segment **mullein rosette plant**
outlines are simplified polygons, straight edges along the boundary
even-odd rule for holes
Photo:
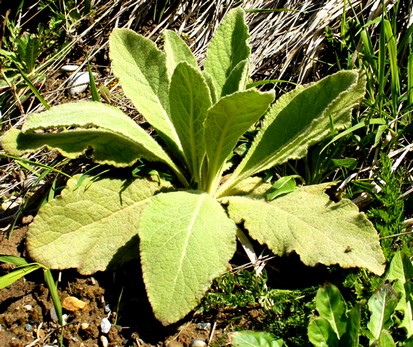
[[[125,180],[118,178],[93,179],[93,184],[79,183],[80,176],[72,177],[60,196],[42,207],[30,227],[27,237],[27,249],[32,258],[52,269],[76,268],[84,275],[107,269],[109,265],[140,257],[144,282],[155,316],[165,325],[178,321],[197,305],[213,280],[224,272],[236,249],[237,230],[242,229],[252,238],[268,246],[276,256],[295,251],[306,265],[337,264],[343,267],[363,267],[378,275],[383,273],[385,265],[377,233],[370,222],[348,199],[332,202],[325,191],[329,184],[301,186],[273,200],[265,198],[272,185],[262,181],[258,174],[269,168],[306,155],[308,147],[328,136],[333,128],[342,129],[350,124],[351,112],[365,94],[365,78],[357,71],[342,71],[284,94],[274,105],[274,93],[258,91],[248,85],[250,50],[244,10],[236,7],[227,14],[210,42],[202,70],[185,41],[172,31],[164,31],[164,51],[159,50],[152,41],[128,29],[114,29],[109,40],[113,72],[118,78],[126,95],[156,131],[157,137],[153,137],[117,108],[102,103],[84,101],[56,106],[44,112],[31,115],[20,130],[11,130],[2,141],[5,150],[16,155],[45,147],[55,149],[68,158],[76,158],[88,151],[95,162],[120,167],[130,167],[139,159],[163,163],[176,177],[170,182],[156,182],[148,178]],[[257,127],[258,131],[247,153],[234,169],[228,162],[241,137],[253,127]]]

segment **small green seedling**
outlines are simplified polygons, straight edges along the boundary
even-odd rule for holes
[[[56,106],[45,112],[31,116],[20,130],[12,130],[4,138],[2,144],[6,151],[17,155],[47,146],[70,158],[78,157],[87,151],[97,163],[123,167],[132,166],[139,159],[163,163],[174,175],[174,180],[160,184],[146,177],[127,181],[117,178],[104,178],[78,186],[79,175],[71,178],[61,196],[41,208],[28,232],[27,245],[30,256],[53,269],[77,268],[83,275],[105,270],[108,266],[140,256],[146,290],[156,317],[164,324],[170,324],[182,318],[198,304],[214,278],[224,273],[236,249],[237,228],[244,228],[252,238],[268,246],[277,256],[295,251],[308,266],[338,264],[344,267],[363,267],[379,275],[383,273],[385,260],[381,250],[377,233],[365,216],[347,198],[333,203],[324,191],[330,184],[289,188],[275,199],[271,194],[275,188],[256,175],[276,165],[305,156],[309,147],[329,135],[333,124],[336,130],[350,126],[351,110],[359,104],[365,92],[365,78],[357,71],[342,71],[306,86],[300,86],[283,96],[273,105],[274,93],[248,88],[250,49],[248,42],[249,35],[244,10],[237,8],[230,11],[217,30],[209,45],[203,68],[199,67],[190,49],[178,35],[171,31],[164,32],[164,51],[159,50],[153,42],[128,29],[115,29],[110,36],[110,53],[114,73],[119,79],[125,93],[155,130],[158,137],[153,137],[117,108],[99,102],[80,102]],[[255,126],[258,130],[252,145],[236,168],[229,160],[242,135]]]

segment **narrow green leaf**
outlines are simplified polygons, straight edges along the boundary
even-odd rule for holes
[[[295,178],[299,178],[301,176],[295,175],[291,175],[289,176],[284,176],[277,180],[267,192],[265,196],[265,200],[269,201],[273,200],[278,197],[289,193],[293,191],[296,187],[296,183]]]
[[[346,330],[346,325],[347,321],[346,316],[346,305],[344,299],[341,294],[337,287],[329,283],[328,283],[323,286],[321,286],[317,292],[316,299],[316,307],[320,317],[326,319],[329,323],[334,332],[339,340]]]
[[[3,262],[14,265],[15,266],[24,266],[29,265],[29,264],[26,259],[21,257],[9,255],[4,255],[0,256],[0,262]]]
[[[90,83],[90,87],[92,98],[92,100],[98,102],[100,101],[100,97],[98,91],[95,81],[95,79],[90,65],[89,60],[87,61],[88,67],[88,71]]]
[[[141,260],[144,280],[150,302],[157,318],[164,324],[170,324],[182,318],[198,304],[214,278],[225,272],[228,262],[235,252],[236,246],[235,239],[237,227],[228,217],[225,211],[213,197],[205,193],[183,191],[159,194],[153,197],[141,216],[139,230]]]
[[[398,302],[398,298],[396,293],[392,287],[389,283],[383,283],[370,298],[368,302],[368,306],[371,313],[370,321],[367,323],[367,327],[377,341],[379,339],[382,331],[389,328],[393,324],[391,318],[393,314]]]
[[[44,269],[44,278],[49,290],[58,320],[59,324],[63,326],[62,307],[60,296],[59,298],[57,287],[50,269]]]
[[[413,53],[410,53],[408,59],[407,71],[408,87],[407,93],[408,99],[407,97],[408,102],[408,106],[412,105],[413,103]]]
[[[204,68],[211,76],[218,97],[224,96],[223,90],[228,77],[236,66],[240,62],[249,58],[250,54],[250,49],[247,42],[249,37],[248,28],[245,22],[245,12],[239,7],[229,11],[221,23],[213,37],[208,47],[207,54],[205,61]]]
[[[318,317],[311,320],[308,326],[308,336],[310,341],[314,346],[319,347],[333,347],[338,346],[338,340],[336,335],[329,323],[325,318]]]
[[[389,59],[390,66],[391,84],[392,102],[393,110],[394,114],[397,114],[398,110],[398,102],[400,94],[400,85],[398,64],[397,55],[397,44],[396,40],[395,33],[393,33],[392,27],[390,21],[386,19],[383,20],[385,39],[386,37],[388,55]]]
[[[264,113],[268,108],[274,98],[274,94],[270,92],[263,93],[255,90],[249,90],[242,92],[237,92],[222,98],[208,111],[208,115],[205,124],[205,132],[206,146],[208,158],[208,176],[210,180],[210,184],[207,190],[213,193],[217,186],[225,163],[240,138]]]
[[[15,155],[20,155],[24,152],[33,152],[45,146],[59,151],[68,158],[77,158],[91,148],[93,157],[96,162],[121,167],[130,166],[140,158],[144,158],[151,161],[160,161],[168,164],[185,185],[186,181],[175,164],[155,140],[135,122],[115,107],[97,102],[80,102],[69,104],[62,104],[42,113],[34,114],[28,118],[21,131],[13,130],[4,136],[2,146],[8,152]],[[55,131],[49,132],[38,132],[43,129]],[[61,128],[65,130],[59,132],[54,130]],[[70,130],[65,129],[71,126]]]
[[[284,346],[284,342],[280,339],[276,339],[269,333],[264,332],[242,331],[238,331],[229,334],[230,339],[233,347],[280,347]]]
[[[385,259],[381,249],[377,233],[370,221],[363,214],[359,213],[357,206],[347,199],[343,199],[336,203],[331,201],[324,191],[329,185],[323,185],[298,187],[292,192],[270,202],[260,199],[243,196],[233,196],[226,198],[222,198],[223,203],[227,203],[229,216],[238,224],[242,223],[249,232],[250,236],[260,242],[266,244],[277,255],[282,255],[295,251],[304,263],[310,266],[314,266],[320,263],[327,265],[338,264],[344,268],[353,267],[364,267],[379,275],[383,274],[385,267]]]
[[[42,104],[46,109],[50,109],[50,105],[48,103],[40,93],[28,76],[22,71],[20,67],[16,64],[16,68],[18,69],[20,74],[25,81],[28,86],[32,92],[36,97]]]
[[[35,35],[30,35],[27,44],[25,52],[24,60],[26,67],[26,72],[30,74],[35,68],[36,63],[37,65],[40,45],[40,41],[39,38],[34,36]]]
[[[164,43],[164,48],[166,56],[166,63],[168,75],[170,80],[175,69],[180,62],[186,62],[194,68],[198,68],[198,65],[196,59],[190,49],[180,36],[176,33],[170,30],[165,30],[163,34],[165,42]]]
[[[222,95],[228,95],[234,93],[238,91],[245,91],[249,77],[249,61],[250,60],[246,59],[239,62],[234,68],[229,75],[223,87]]]
[[[167,70],[165,53],[161,52],[152,41],[128,29],[114,29],[111,34],[109,39],[110,49],[110,58],[112,59],[113,71],[118,78],[127,97],[130,98],[137,110],[142,113],[149,123],[156,129],[159,134],[168,144],[176,149],[178,154],[182,152],[182,148],[178,137],[169,116],[169,80]]]
[[[203,161],[206,154],[204,134],[204,123],[207,116],[207,112],[211,105],[209,89],[201,73],[186,62],[180,62],[177,66],[173,74],[170,88],[171,118],[181,142],[186,160],[189,169],[196,182],[200,182],[201,170]]]
[[[308,147],[326,137],[331,132],[331,119],[336,129],[341,129],[350,124],[351,111],[359,103],[365,92],[365,77],[359,75],[358,71],[341,71],[305,87],[299,87],[293,91],[282,96],[266,115],[263,125],[256,137],[248,153],[230,178],[220,190],[222,195],[225,190],[242,180],[275,165],[282,164],[288,160],[301,158],[307,153]]]
[[[38,264],[34,263],[35,264],[28,264],[27,266],[21,267],[1,277],[0,278],[0,289],[2,289],[10,285],[21,278],[34,271],[42,267]]]
[[[81,175],[77,175],[70,180],[60,196],[42,207],[30,227],[27,237],[27,246],[30,256],[51,269],[57,269],[78,268],[81,274],[89,274],[106,269],[109,264],[117,264],[137,257],[137,237],[139,218],[150,197],[162,188],[156,182],[140,179],[129,181],[108,178],[95,181],[90,185],[86,179],[82,186],[78,187],[77,182]]]

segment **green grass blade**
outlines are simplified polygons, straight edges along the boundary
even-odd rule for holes
[[[19,161],[20,165],[22,163],[28,164],[39,167],[45,169],[49,170],[52,172],[54,172],[62,175],[68,178],[71,178],[71,175],[68,174],[51,166],[50,166],[36,162],[16,156],[11,155],[3,153],[0,153],[0,158],[4,157],[6,158],[13,159],[17,161]]]
[[[47,285],[49,289],[52,300],[58,319],[59,324],[63,326],[62,311],[62,305],[58,294],[57,287],[50,269],[44,269],[44,278]]]
[[[392,103],[393,109],[394,114],[396,114],[398,105],[398,99],[400,95],[400,88],[399,71],[397,61],[397,46],[396,39],[393,32],[390,21],[385,18],[383,22],[384,29],[384,33],[387,44],[387,48],[390,66],[391,84]]]
[[[26,275],[40,268],[41,267],[39,264],[35,263],[34,264],[30,264],[21,268],[19,268],[1,277],[0,278],[0,289],[2,289],[10,285]]]
[[[92,97],[92,100],[95,101],[99,102],[100,101],[100,97],[98,91],[95,81],[95,80],[90,64],[88,59],[87,63],[88,67],[88,72],[89,76],[91,93]]]
[[[412,105],[413,103],[413,53],[410,53],[408,59],[407,73],[408,87],[407,94],[408,106]]]
[[[37,89],[32,82],[28,77],[21,69],[16,63],[15,65],[16,67],[19,71],[22,77],[25,81],[28,86],[32,92],[42,104],[46,109],[50,109],[50,106]]]
[[[2,262],[14,265],[15,266],[25,266],[30,264],[26,261],[26,259],[21,257],[9,255],[2,255],[4,256],[0,256],[0,262]]]

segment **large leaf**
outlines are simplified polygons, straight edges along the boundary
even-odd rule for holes
[[[314,266],[320,263],[325,265],[338,264],[343,267],[364,267],[379,275],[383,274],[385,260],[380,245],[377,233],[364,214],[359,213],[357,206],[347,199],[343,199],[337,203],[330,201],[328,196],[324,192],[326,185],[314,185],[297,188],[292,192],[270,202],[263,200],[240,196],[233,196],[221,199],[228,204],[228,212],[231,218],[238,224],[244,223],[244,227],[249,231],[250,235],[261,243],[265,243],[276,255],[281,255],[295,251],[304,263],[310,266]]]
[[[208,115],[205,124],[205,131],[206,145],[208,157],[208,174],[213,185],[214,183],[214,177],[220,179],[223,167],[228,157],[237,143],[239,139],[264,113],[268,108],[274,98],[274,94],[270,92],[263,93],[255,90],[249,90],[242,92],[237,92],[222,98],[208,111]],[[214,192],[217,186],[214,186],[207,190]]]
[[[228,217],[218,202],[208,194],[182,191],[160,194],[153,197],[141,217],[139,228],[141,259],[144,280],[149,298],[156,316],[163,324],[170,324],[182,318],[197,305],[214,278],[223,273],[236,248],[235,238],[236,232],[236,226]]]
[[[231,73],[241,61],[248,60],[250,53],[250,49],[247,42],[249,37],[247,25],[245,23],[245,12],[240,8],[235,8],[227,14],[216,31],[208,47],[207,54],[204,66],[206,72],[211,76],[215,91],[218,97],[224,96],[223,90],[227,80]]]
[[[58,150],[65,156],[72,159],[78,157],[88,151],[92,155],[95,162],[121,167],[129,166],[135,163],[137,159],[142,158],[152,161],[160,161],[168,164],[184,184],[185,180],[178,168],[157,142],[135,122],[117,108],[99,102],[79,102],[56,106],[47,111],[30,116],[20,131],[14,130],[6,134],[2,142],[3,148],[10,153],[20,155],[24,152],[32,152],[38,150],[44,146]],[[64,128],[61,132],[55,130]]]
[[[170,88],[170,102],[171,118],[181,141],[187,164],[195,181],[200,182],[201,170],[202,164],[206,153],[204,135],[204,122],[207,116],[207,112],[211,104],[209,89],[201,73],[186,62],[182,62],[178,64],[173,73]]]
[[[341,71],[305,87],[300,87],[282,96],[266,115],[263,125],[253,142],[249,151],[232,176],[220,190],[224,191],[242,180],[275,165],[281,164],[291,159],[299,159],[305,155],[309,147],[326,137],[330,133],[332,122],[337,130],[350,124],[351,110],[359,103],[365,92],[365,77],[360,75],[357,71]]]
[[[174,71],[177,65],[181,62],[186,62],[194,68],[198,68],[197,62],[193,54],[189,48],[180,36],[176,33],[170,30],[165,30],[163,34],[165,42],[164,43],[164,48],[166,56],[166,60],[167,70],[169,78],[171,78]]]
[[[27,245],[30,256],[37,261],[52,269],[78,268],[82,274],[91,274],[97,271],[105,270],[110,263],[118,263],[138,256],[137,238],[138,224],[141,213],[152,195],[160,190],[160,186],[156,183],[141,179],[137,179],[131,182],[117,179],[104,179],[91,183],[86,181],[78,188],[79,175],[69,180],[67,186],[59,197],[42,207],[30,227],[27,238]]]
[[[318,289],[316,296],[316,307],[318,312],[320,316],[328,321],[331,327],[336,335],[338,340],[345,333],[347,320],[346,317],[346,305],[344,299],[341,294],[337,287],[329,283],[328,283]]]
[[[181,151],[181,146],[175,130],[169,117],[169,80],[167,72],[165,53],[161,52],[152,41],[128,29],[114,29],[111,34],[109,39],[110,47],[110,57],[112,61],[113,72],[118,78],[127,97],[130,98],[134,105],[157,131],[169,145]]]
[[[387,329],[391,327],[393,323],[391,318],[397,305],[398,301],[398,297],[396,293],[392,287],[389,283],[385,283],[380,286],[370,298],[368,304],[371,315],[369,322],[367,323],[367,327],[377,341],[380,337],[382,331]]]

